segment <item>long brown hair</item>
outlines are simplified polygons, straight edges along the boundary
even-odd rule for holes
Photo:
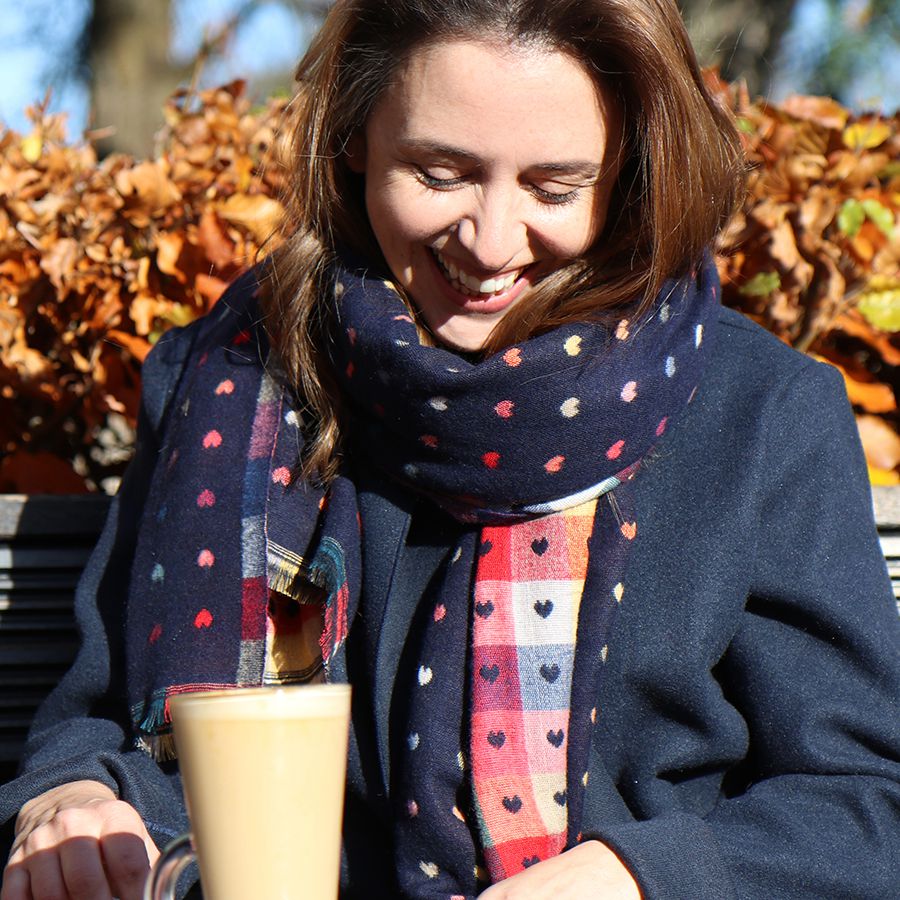
[[[272,256],[272,277],[264,298],[267,327],[284,371],[309,410],[310,435],[303,461],[304,474],[327,480],[335,473],[340,447],[340,405],[323,352],[329,338],[331,293],[328,273],[336,245],[345,244],[375,262],[384,262],[366,216],[361,178],[348,168],[345,150],[352,135],[363,128],[373,108],[399,67],[415,49],[441,40],[490,39],[563,51],[577,59],[614,97],[623,122],[618,177],[606,225],[591,251],[545,278],[521,307],[515,305],[494,330],[484,350],[490,352],[565,323],[609,315],[617,306],[652,303],[664,280],[696,262],[732,212],[742,187],[744,166],[740,142],[729,115],[709,94],[674,0],[337,0],[296,71],[298,88],[290,107],[290,175],[286,196],[285,241]]]

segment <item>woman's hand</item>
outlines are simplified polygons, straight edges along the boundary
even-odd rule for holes
[[[141,900],[143,887],[150,865],[160,855],[136,810],[128,804],[118,800],[106,785],[92,781],[78,781],[49,790],[30,801],[22,808],[17,819],[15,843],[4,875],[0,900],[41,900],[45,898],[68,898],[72,900]]]
[[[491,887],[480,895],[480,900],[641,900],[640,890],[631,875],[612,850],[599,841],[593,840],[581,844],[557,856],[536,864],[513,876]]]

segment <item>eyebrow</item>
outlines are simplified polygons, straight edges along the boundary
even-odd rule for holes
[[[464,149],[425,139],[411,139],[400,140],[400,147],[404,152],[423,153],[438,158],[460,160],[479,165],[482,161],[478,156]],[[554,162],[540,163],[529,167],[529,171],[535,171],[549,175],[560,175],[580,177],[593,180],[599,178],[602,171],[602,165],[588,160],[562,160]]]

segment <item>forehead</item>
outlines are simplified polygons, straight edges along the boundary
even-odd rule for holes
[[[381,137],[396,140],[444,140],[474,153],[518,145],[524,151],[567,157],[577,148],[581,154],[593,150],[599,159],[606,141],[611,104],[604,90],[594,81],[583,64],[565,52],[520,44],[503,45],[495,41],[454,40],[437,42],[415,49],[398,71],[370,117],[370,130],[383,132]]]

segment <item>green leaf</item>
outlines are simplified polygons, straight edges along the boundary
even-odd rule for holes
[[[851,238],[856,236],[865,221],[865,210],[862,204],[856,199],[850,198],[844,202],[838,214],[837,222],[839,230],[846,236]]]
[[[739,289],[739,293],[746,296],[758,296],[762,297],[767,296],[780,287],[781,283],[780,274],[776,271],[758,273]]]
[[[163,313],[162,318],[176,326],[184,326],[191,323],[196,317],[196,313],[190,306],[183,304],[175,303],[167,311]]]
[[[865,294],[859,303],[858,307],[863,316],[874,326],[884,331],[893,332],[900,332],[900,289],[891,290],[875,291]]]
[[[900,175],[900,160],[896,160],[888,163],[878,174],[879,180],[886,181],[891,179],[896,176]]]
[[[744,117],[736,117],[736,126],[740,132],[748,134],[753,134],[756,129],[750,120]]]
[[[862,201],[862,206],[866,215],[879,229],[888,239],[892,238],[894,226],[894,217],[892,212],[877,200],[870,198]]]

